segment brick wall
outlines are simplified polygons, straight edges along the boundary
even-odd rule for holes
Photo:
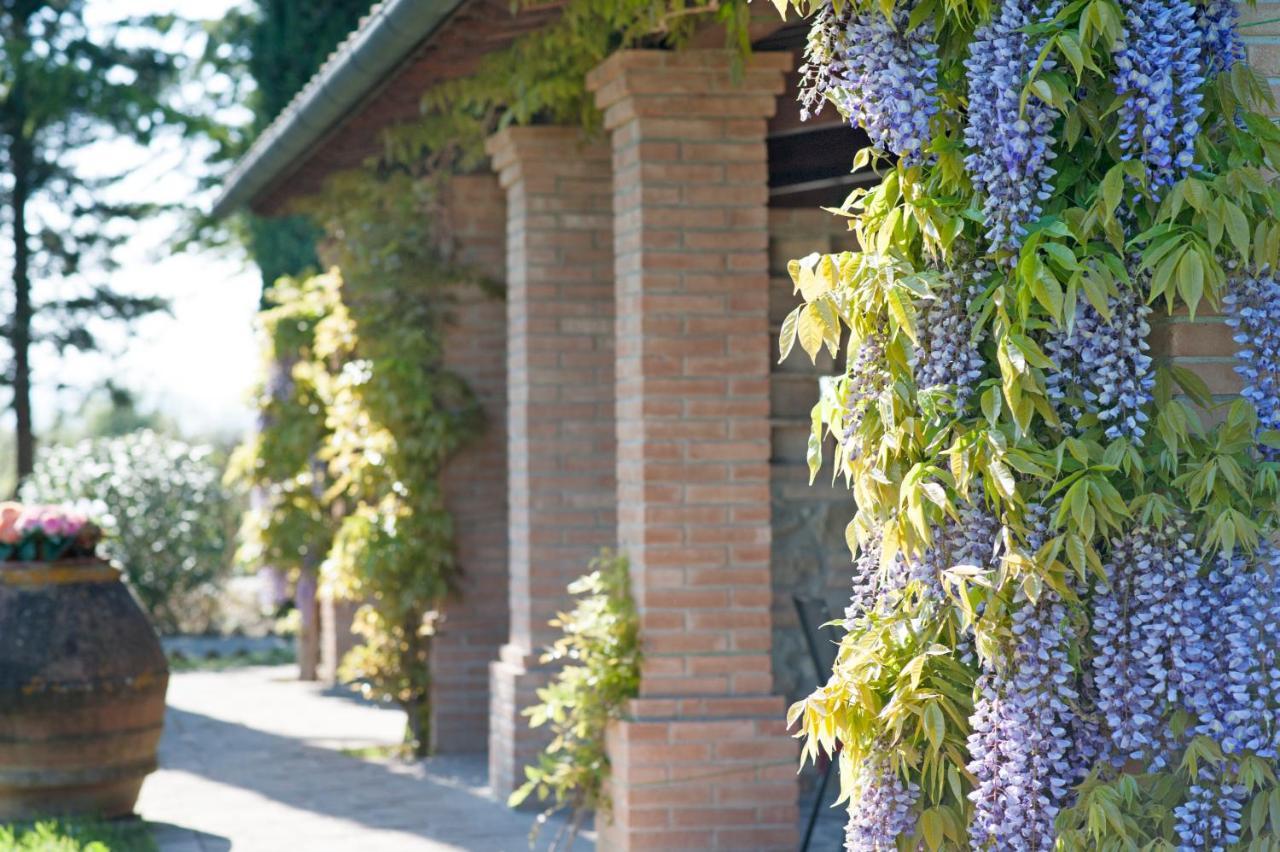
[[[500,797],[523,781],[522,769],[548,741],[547,728],[531,729],[520,711],[535,703],[535,691],[551,674],[537,659],[558,634],[547,622],[572,605],[566,586],[585,572],[591,559],[603,548],[616,546],[613,308],[612,177],[609,147],[603,140],[586,140],[576,127],[510,127],[490,140],[487,147],[507,197],[508,464],[510,568],[510,635],[491,671],[490,782]]]
[[[792,849],[795,843],[795,747],[782,728],[783,701],[771,695],[769,440],[769,284],[765,125],[781,91],[791,56],[757,52],[737,80],[723,51],[622,51],[588,75],[613,146],[615,236],[619,542],[631,561],[645,654],[640,695],[609,733],[614,819],[601,827],[600,846],[611,849]]]
[[[506,637],[508,615],[507,596],[505,366],[505,308],[503,300],[479,286],[469,286],[457,293],[445,334],[445,363],[467,381],[480,400],[487,421],[482,435],[451,460],[442,477],[446,506],[453,515],[459,563],[463,572],[459,598],[447,605],[433,648],[433,748],[439,752],[482,752],[486,749],[488,732],[488,668]],[[505,274],[505,199],[494,175],[463,175],[451,180],[442,230],[452,235],[454,259],[498,283]]]

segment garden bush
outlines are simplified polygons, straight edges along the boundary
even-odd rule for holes
[[[101,551],[124,569],[128,582],[160,632],[204,632],[215,624],[219,584],[231,570],[230,548],[236,507],[221,483],[222,469],[211,447],[191,445],[147,430],[120,437],[88,440],[71,445],[47,448],[39,454],[34,472],[21,489],[24,501],[82,504],[107,534]]]
[[[526,782],[508,798],[510,805],[518,806],[532,795],[551,805],[536,825],[534,833],[551,813],[567,808],[572,816],[548,847],[552,849],[571,848],[584,818],[593,811],[608,817],[611,807],[605,785],[611,768],[605,746],[606,727],[621,714],[624,703],[639,692],[641,660],[639,622],[631,592],[629,565],[625,557],[606,551],[592,561],[589,572],[567,588],[578,600],[570,613],[560,613],[550,623],[564,632],[542,657],[542,663],[563,665],[548,686],[537,689],[539,702],[523,711],[533,728],[548,725],[554,737],[535,764],[525,768]]]

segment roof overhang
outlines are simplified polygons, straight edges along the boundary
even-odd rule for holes
[[[228,175],[211,212],[219,218],[248,205],[281,176],[296,166],[319,142],[357,108],[368,93],[383,83],[466,0],[387,0],[377,5],[255,142]]]

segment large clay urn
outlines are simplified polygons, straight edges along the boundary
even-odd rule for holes
[[[99,559],[80,559],[61,562],[0,562],[0,823],[57,815],[115,817],[131,814],[145,776],[155,769],[168,680],[167,662],[153,628],[122,582],[119,572]]]

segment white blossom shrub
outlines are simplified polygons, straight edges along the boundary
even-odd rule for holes
[[[192,445],[145,430],[121,437],[87,440],[72,445],[47,448],[39,454],[35,470],[21,490],[24,501],[82,504],[106,534],[100,551],[124,570],[129,584],[161,633],[205,631],[213,625],[220,585],[231,569],[230,549],[235,505],[221,482],[222,472],[211,447]]]

